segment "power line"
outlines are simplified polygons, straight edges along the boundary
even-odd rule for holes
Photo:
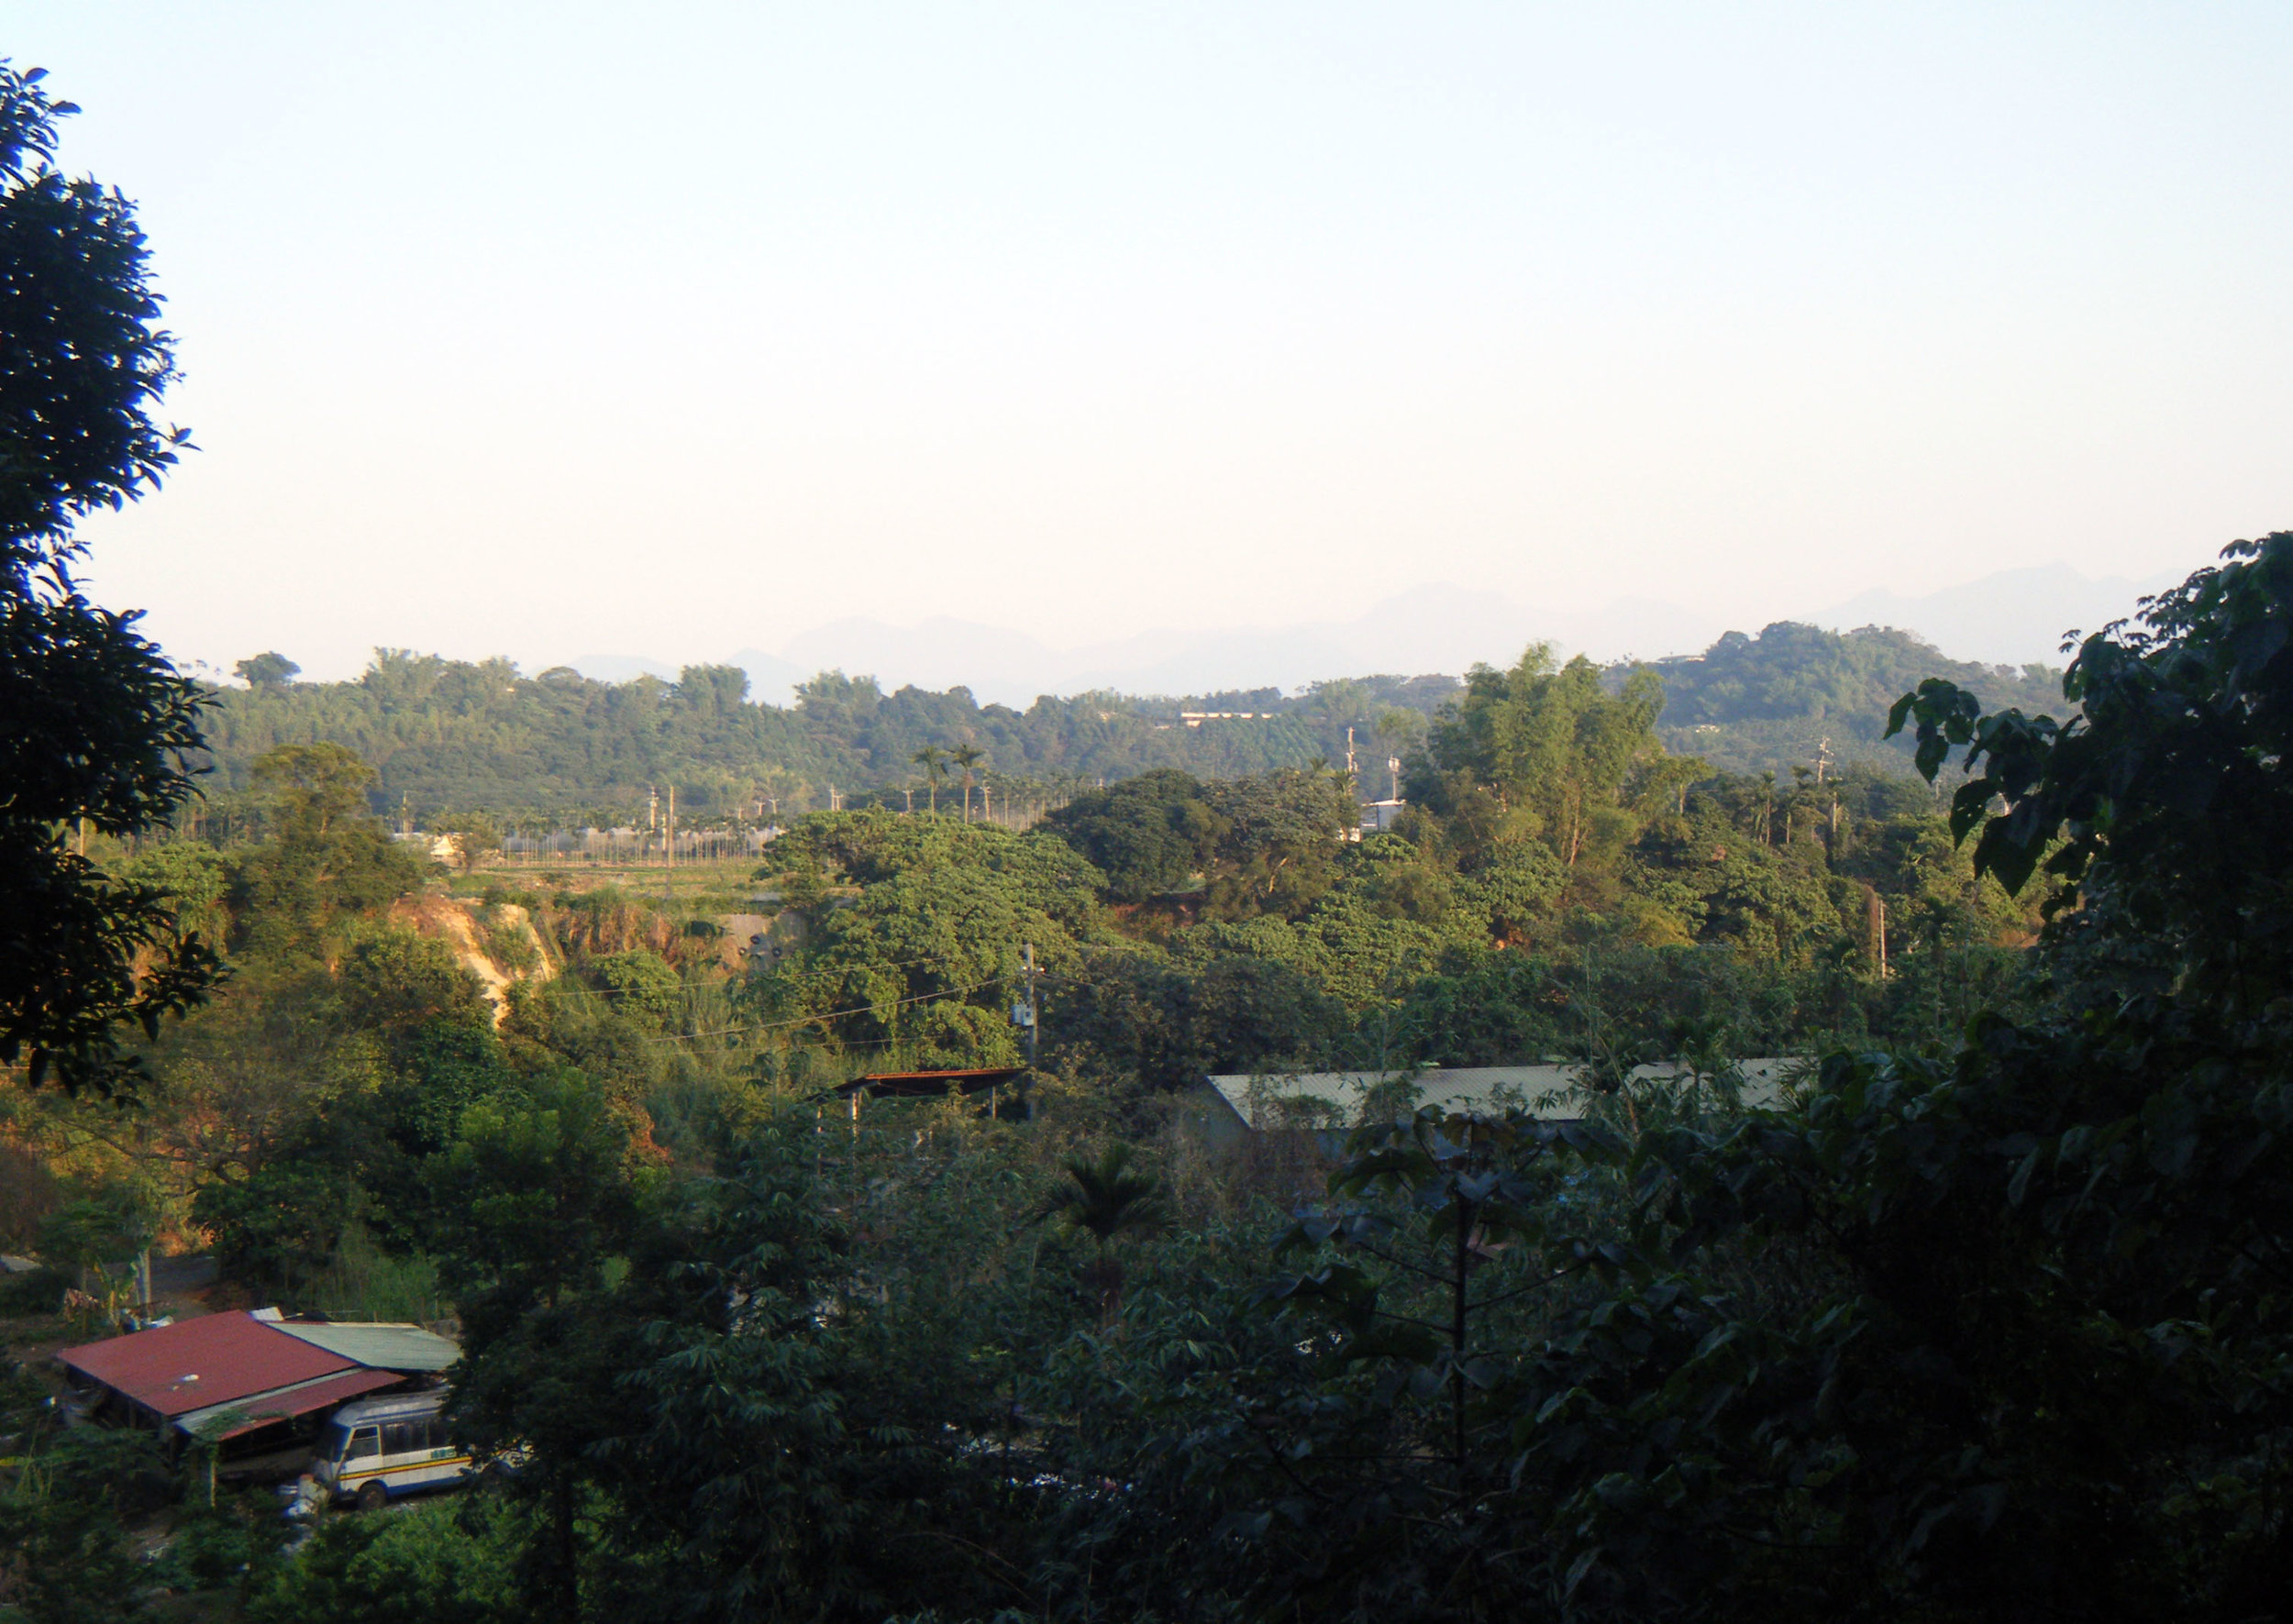
[[[560,984],[585,996],[607,1000],[614,1000],[656,996],[641,989],[596,988],[576,978],[570,968],[548,981],[515,983],[542,987]],[[848,974],[863,971],[900,969],[921,966],[954,963],[969,956],[959,953],[880,964],[872,962],[835,970],[823,970],[823,974]],[[678,994],[689,1000],[704,994],[726,992],[726,983],[692,983],[680,981]]]
[[[947,998],[959,997],[1007,980],[1006,977],[997,976],[963,987],[948,989],[884,1003],[877,1003],[817,1013],[780,1022],[724,1028],[706,1033],[670,1034],[640,1041],[651,1043],[689,1041],[701,1037],[759,1033],[827,1022],[852,1015],[868,1014]]]

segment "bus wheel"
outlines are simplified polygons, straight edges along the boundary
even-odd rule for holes
[[[388,1504],[388,1495],[383,1486],[378,1482],[370,1482],[361,1487],[355,1499],[360,1510],[371,1512],[382,1509]]]

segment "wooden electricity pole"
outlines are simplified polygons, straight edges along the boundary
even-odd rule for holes
[[[1027,1036],[1029,1074],[1025,1105],[1025,1120],[1034,1120],[1034,1074],[1038,1056],[1039,1013],[1036,993],[1036,970],[1032,943],[1023,943],[1023,959],[1026,987]]]

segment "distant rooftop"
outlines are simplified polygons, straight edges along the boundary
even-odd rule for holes
[[[823,1091],[814,1098],[867,1096],[911,1098],[944,1096],[952,1091],[967,1095],[998,1086],[1025,1073],[1025,1066],[870,1073]]]
[[[1583,1113],[1575,1094],[1583,1068],[1580,1065],[1545,1065],[1513,1066],[1433,1068],[1419,1073],[1359,1071],[1275,1075],[1233,1074],[1210,1076],[1210,1088],[1233,1116],[1226,1126],[1256,1129],[1312,1126],[1351,1126],[1364,1120],[1371,1092],[1385,1087],[1415,1088],[1413,1110],[1431,1104],[1449,1112],[1495,1115],[1516,1107],[1545,1120],[1574,1120]],[[1771,1057],[1739,1061],[1734,1067],[1743,1080],[1741,1101],[1748,1107],[1773,1108],[1785,1102],[1784,1079],[1801,1061]],[[1638,1081],[1664,1081],[1682,1074],[1678,1063],[1637,1066],[1632,1075]]]

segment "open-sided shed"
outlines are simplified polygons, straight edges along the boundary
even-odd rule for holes
[[[943,1098],[954,1093],[968,1098],[982,1093],[988,1094],[990,1115],[1002,1115],[1002,1096],[1007,1092],[1016,1095],[1025,1066],[1004,1066],[872,1073],[825,1090],[819,1098],[835,1098],[846,1100],[855,1121],[863,1099]]]
[[[237,1456],[290,1451],[309,1440],[335,1408],[351,1399],[428,1380],[460,1357],[456,1344],[418,1326],[287,1321],[270,1312],[234,1311],[198,1317],[61,1351],[57,1356],[67,1375],[69,1409],[78,1419],[150,1428],[169,1442],[205,1434],[227,1442]]]

